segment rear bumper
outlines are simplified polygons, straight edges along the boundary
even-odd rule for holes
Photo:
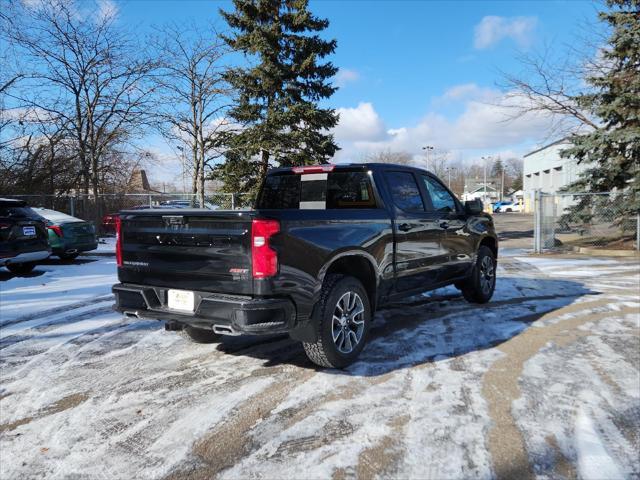
[[[52,251],[44,250],[41,251],[29,252],[21,253],[15,256],[11,257],[0,258],[0,266],[11,264],[16,264],[36,262],[45,259],[49,257]]]
[[[267,334],[288,332],[296,325],[296,310],[294,304],[286,298],[260,298],[195,291],[195,310],[193,314],[168,309],[166,305],[167,288],[127,284],[115,284],[112,289],[116,299],[115,310],[133,317],[170,321],[198,328],[212,329],[219,333],[232,335],[245,334]]]
[[[53,255],[64,254],[71,254],[89,251],[97,249],[97,243],[85,243],[61,242],[56,245],[52,245],[52,251]]]

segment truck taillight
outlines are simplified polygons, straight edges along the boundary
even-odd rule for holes
[[[252,223],[252,233],[251,237],[252,247],[252,274],[253,278],[265,278],[273,276],[278,272],[278,265],[277,252],[270,247],[269,242],[270,237],[280,231],[280,226],[278,221],[274,220],[267,220],[255,219]]]
[[[116,258],[117,266],[122,266],[122,243],[121,224],[121,220],[120,216],[116,216],[115,219],[116,241]]]

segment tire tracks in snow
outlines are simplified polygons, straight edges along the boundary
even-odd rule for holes
[[[579,314],[563,320],[536,328],[528,329],[497,346],[505,356],[495,361],[485,374],[482,383],[483,396],[487,402],[490,416],[494,423],[489,432],[487,445],[492,457],[495,476],[499,479],[509,479],[513,478],[532,479],[534,475],[529,459],[525,441],[512,414],[512,403],[522,395],[518,383],[522,374],[525,362],[535,355],[549,342],[554,342],[562,346],[576,341],[579,337],[591,335],[590,330],[578,330],[580,326],[606,318],[610,316],[638,312],[637,308],[623,307],[618,310],[599,311],[595,313],[588,312],[589,309],[610,306],[610,300],[603,299],[593,301],[569,305],[558,310],[554,310],[536,318],[540,322],[568,314]]]
[[[83,301],[73,303],[50,309],[47,309],[18,317],[14,319],[2,322],[0,320],[0,328],[27,321],[34,320],[52,315],[56,315],[87,306],[93,305],[97,302],[101,302],[109,300],[114,300],[114,294],[109,294],[91,298]]]
[[[15,333],[4,335],[0,338],[0,350],[25,341],[38,338],[39,334],[48,332],[53,333],[56,329],[72,323],[78,322],[89,319],[95,316],[113,312],[111,299],[100,302],[91,304],[91,308],[85,309],[86,304],[60,313],[53,317],[38,323],[33,326],[25,325],[26,328],[16,329]],[[79,312],[67,314],[75,310],[80,310]]]
[[[261,420],[265,418],[283,401],[294,386],[312,377],[316,372],[312,370],[277,367],[282,378],[256,395],[249,398],[243,403],[234,409],[233,416],[217,427],[213,431],[197,441],[193,447],[193,452],[201,466],[187,470],[177,471],[168,476],[166,480],[177,480],[190,479],[195,480],[212,478],[224,470],[234,465],[243,457],[247,455],[257,446],[253,444],[249,431]],[[270,371],[271,375],[276,372]],[[259,375],[259,371],[254,373]]]

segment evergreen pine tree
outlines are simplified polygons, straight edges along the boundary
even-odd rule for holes
[[[504,165],[499,157],[493,164],[492,168],[492,172],[491,175],[496,179],[500,179],[501,176],[504,169]]]
[[[314,16],[308,9],[308,0],[234,0],[235,12],[220,11],[234,33],[224,39],[232,49],[244,54],[251,66],[230,68],[226,74],[226,79],[237,93],[237,100],[228,113],[238,126],[237,131],[228,133],[226,141],[227,154],[224,163],[216,171],[217,176],[223,180],[227,191],[256,193],[270,165],[285,166],[324,163],[333,156],[338,148],[328,130],[337,125],[338,117],[334,109],[320,107],[318,102],[331,96],[335,91],[329,80],[338,71],[331,62],[322,62],[323,58],[335,51],[336,40],[323,40],[318,34],[328,26],[328,21]]]
[[[601,127],[588,133],[571,136],[572,147],[564,150],[561,156],[576,158],[578,162],[584,162],[589,166],[576,182],[566,188],[567,191],[579,191],[602,192],[615,191],[620,194],[609,203],[615,206],[619,224],[624,225],[640,212],[640,0],[608,0],[609,11],[600,13],[598,17],[612,28],[607,47],[601,51],[605,68],[598,74],[585,79],[592,88],[590,92],[577,96],[576,100],[581,107],[596,115],[601,121]],[[570,213],[588,222],[596,209],[589,197],[581,197]]]

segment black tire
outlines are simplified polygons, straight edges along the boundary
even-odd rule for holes
[[[58,254],[59,259],[63,261],[72,261],[76,259],[79,255],[79,253],[67,254],[62,253],[64,254]]]
[[[189,326],[185,326],[182,332],[184,336],[195,343],[204,344],[217,343],[220,341],[221,335],[216,333],[211,330],[202,329]]]
[[[351,364],[356,360],[366,343],[372,317],[372,313],[368,295],[361,282],[353,277],[334,274],[330,274],[325,278],[320,298],[315,311],[313,320],[317,329],[317,341],[313,343],[302,342],[307,356],[314,363],[322,367],[335,368],[343,368]],[[353,301],[353,308],[346,315],[342,313],[339,320],[334,323],[334,314],[345,311],[339,306]],[[334,341],[334,334],[337,330],[336,336]]]
[[[459,285],[465,300],[471,303],[487,303],[491,298],[495,289],[497,263],[492,250],[484,245],[479,247],[476,263],[469,278]]]
[[[508,212],[506,213],[511,213],[513,210],[510,208],[509,207],[506,211]]]
[[[12,264],[6,265],[7,269],[14,274],[18,275],[22,275],[30,273],[34,269],[36,265],[35,263],[20,263],[18,264]]]

